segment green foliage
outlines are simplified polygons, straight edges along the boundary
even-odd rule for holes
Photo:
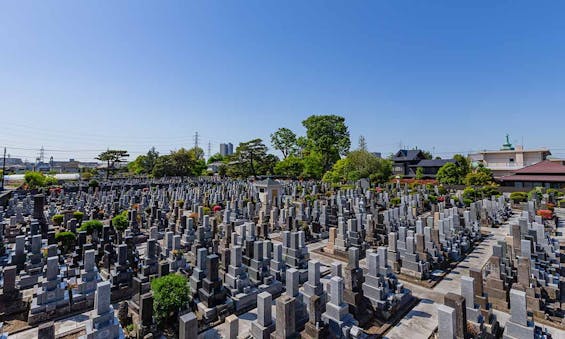
[[[494,180],[491,170],[485,167],[481,166],[474,171],[467,174],[464,181],[466,186],[483,186],[493,184]]]
[[[87,181],[92,179],[93,174],[91,172],[87,171],[85,171],[80,174],[81,179]]]
[[[67,253],[74,247],[76,240],[76,235],[72,232],[65,231],[63,232],[59,232],[55,234],[55,240],[59,243],[61,244],[61,248],[63,253]]]
[[[55,225],[59,225],[63,222],[64,218],[64,215],[60,214],[57,214],[52,217],[52,220]]]
[[[301,159],[293,155],[291,155],[276,164],[274,170],[275,174],[284,176],[292,178],[299,178],[302,174],[304,170],[304,161]]]
[[[456,185],[461,183],[460,173],[456,164],[450,162],[445,164],[439,169],[437,173],[436,178],[441,184],[450,185]]]
[[[92,234],[94,230],[98,230],[98,232],[101,232],[103,228],[103,224],[101,221],[97,220],[89,220],[87,221],[82,223],[81,227],[77,229],[79,230],[77,231],[86,231],[87,233],[88,234]]]
[[[129,225],[128,218],[128,211],[126,210],[124,211],[112,218],[112,225],[117,231],[122,232],[126,230]]]
[[[424,157],[424,159],[428,159],[429,160],[433,159],[432,153],[428,151],[421,150],[422,153]]]
[[[30,189],[36,189],[57,184],[57,179],[53,176],[42,174],[44,173],[33,171],[29,171],[24,174],[24,179],[26,183]]]
[[[323,163],[323,159],[320,153],[311,151],[302,158],[303,168],[302,177],[308,179],[314,179],[318,180],[321,179],[324,172]]]
[[[258,164],[257,169],[257,173],[260,175],[273,175],[275,174],[275,170],[276,165],[279,161],[278,157],[272,154],[267,154]]]
[[[345,124],[345,118],[337,115],[312,115],[302,122],[303,125],[306,129],[306,141],[301,140],[302,147],[320,153],[322,157],[322,165],[325,171],[330,170],[334,163],[338,161],[340,157],[346,155],[350,147],[350,137],[348,128]]]
[[[99,182],[97,180],[93,179],[89,182],[88,186],[93,188],[98,187],[99,187]]]
[[[492,184],[491,184],[483,186],[480,190],[481,196],[485,198],[489,198],[492,196],[499,196],[500,194],[497,188],[499,186]]]
[[[517,204],[517,203],[526,202],[528,199],[528,193],[524,192],[512,192],[510,195],[510,200]]]
[[[455,163],[447,163],[439,169],[436,178],[441,184],[450,185],[458,185],[463,184],[466,177],[470,170],[470,164],[468,159],[462,155],[456,154],[454,157]]]
[[[141,155],[137,157],[134,161],[129,163],[127,167],[129,172],[136,174],[151,174],[158,158],[159,154],[153,146],[146,155]]]
[[[106,179],[108,179],[111,172],[115,171],[116,164],[120,163],[125,161],[125,158],[129,156],[128,152],[124,150],[108,150],[101,153],[95,158],[98,160],[103,161],[107,163],[106,174]]]
[[[172,151],[169,155],[159,156],[156,161],[152,170],[153,176],[157,177],[172,176],[178,176],[182,177],[202,175],[206,168],[206,164],[204,158],[204,151],[200,148],[192,148],[188,150],[182,148],[176,151]]]
[[[546,191],[547,194],[549,195],[553,194],[556,197],[561,197],[565,194],[563,192],[553,188],[548,188]]]
[[[543,196],[540,187],[536,187],[528,193],[528,199],[531,200],[541,200]]]
[[[390,203],[393,207],[394,206],[400,205],[401,201],[402,200],[398,197],[395,197],[390,199]]]
[[[178,315],[178,311],[186,308],[190,299],[190,290],[187,279],[183,275],[175,274],[171,274],[158,278],[156,278],[151,281],[151,287],[154,299],[153,310],[153,314],[156,321],[159,325],[175,321]]]
[[[79,211],[75,211],[74,213],[73,211],[73,217],[79,221],[79,222],[82,221],[83,217],[84,217],[84,213]]]
[[[477,198],[477,193],[475,189],[471,187],[466,187],[463,192],[462,195],[464,200],[467,199],[473,201],[475,201]]]
[[[417,167],[415,175],[415,179],[420,180],[424,178],[424,169],[421,167]]]
[[[284,159],[288,158],[287,157],[295,155],[298,149],[297,142],[297,138],[295,133],[291,130],[283,127],[279,129],[271,135],[271,144],[274,149],[279,150],[282,154]]]
[[[267,148],[263,143],[262,139],[254,139],[249,141],[240,143],[236,150],[234,157],[236,159],[237,163],[231,166],[230,171],[231,176],[244,177],[254,176],[266,174],[269,172],[274,173],[274,169],[276,165],[277,158],[271,155],[267,156]]]
[[[341,159],[336,162],[331,170],[324,175],[323,180],[327,182],[336,183],[347,181],[354,181],[363,178],[369,178],[373,181],[380,183],[387,181],[392,173],[392,166],[390,161],[378,158],[374,155],[366,151],[360,150],[356,150],[349,153],[346,158]]]
[[[208,165],[209,164],[216,162],[222,162],[226,160],[226,157],[222,156],[220,153],[216,153],[209,157],[208,161]]]

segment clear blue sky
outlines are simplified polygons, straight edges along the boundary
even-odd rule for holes
[[[105,148],[127,148],[134,156],[154,145],[163,153],[182,146],[191,148],[196,130],[205,149],[210,140],[214,154],[222,141],[238,142],[260,137],[267,141],[277,127],[288,127],[303,135],[301,121],[311,114],[339,114],[345,116],[355,147],[360,134],[365,136],[371,150],[389,154],[401,145],[431,150],[443,156],[480,149],[498,149],[509,132],[512,141],[529,147],[550,146],[555,155],[565,156],[565,1],[314,1],[4,1],[0,5],[0,146],[8,146],[9,154],[33,159],[42,144],[55,159],[77,158],[86,161]]]

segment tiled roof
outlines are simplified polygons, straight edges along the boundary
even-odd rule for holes
[[[565,165],[560,161],[552,161],[546,160],[533,165],[531,165],[515,171],[515,175],[522,174],[554,174],[565,175]]]

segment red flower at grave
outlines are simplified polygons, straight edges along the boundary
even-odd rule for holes
[[[442,196],[441,196],[437,198],[437,201],[442,202],[444,202],[445,198]]]
[[[221,206],[217,205],[216,204],[213,208],[213,212],[219,212],[221,210]]]
[[[545,219],[551,219],[553,216],[553,214],[551,210],[537,210],[536,214],[539,216],[540,216]]]

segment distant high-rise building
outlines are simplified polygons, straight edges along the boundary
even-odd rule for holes
[[[234,154],[233,153],[233,145],[230,141],[230,143],[221,143],[220,146],[220,153],[222,156],[226,156]]]

